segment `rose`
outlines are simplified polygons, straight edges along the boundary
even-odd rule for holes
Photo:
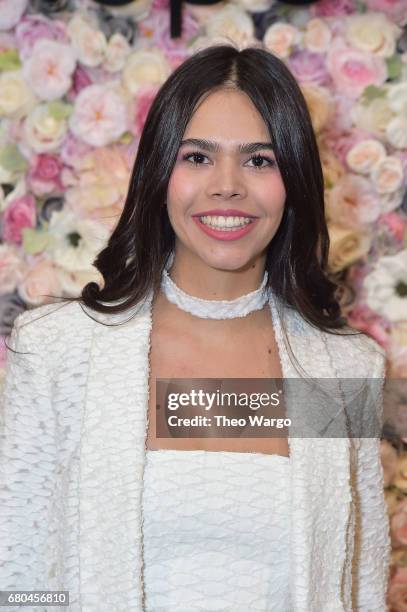
[[[35,227],[36,221],[36,215],[35,200],[32,195],[27,194],[10,202],[4,212],[3,218],[2,235],[4,240],[18,244],[22,244],[22,229],[28,227]]]
[[[118,91],[111,87],[100,84],[93,84],[80,91],[75,101],[74,110],[69,119],[69,126],[72,133],[78,138],[90,145],[97,147],[103,146],[116,140],[127,130],[127,110],[125,102],[123,98]]]
[[[135,108],[134,109],[134,122],[132,126],[132,130],[135,135],[138,136],[141,134],[148,112],[155,97],[157,93],[158,89],[157,87],[146,87],[140,90],[134,101]]]
[[[23,76],[20,69],[15,71],[7,71],[0,73],[0,116],[3,116],[14,119],[21,119],[36,105],[36,98],[34,97]]]
[[[12,244],[0,244],[0,293],[5,294],[14,293],[17,285],[23,277],[24,271],[24,265],[18,248]]]
[[[380,215],[380,199],[373,187],[370,181],[359,175],[344,174],[328,193],[327,208],[331,219],[335,222],[346,227],[357,227],[364,225],[374,223]]]
[[[341,17],[346,14],[355,12],[354,0],[319,0],[316,4],[312,5],[310,10],[310,14],[315,16],[326,17],[332,17],[339,16]]]
[[[321,132],[326,125],[329,119],[333,109],[329,91],[325,88],[316,85],[302,84],[301,89],[307,104],[308,109],[310,113],[314,131],[317,133]]]
[[[327,24],[322,19],[314,18],[307,21],[306,28],[303,38],[303,43],[306,49],[312,53],[325,53],[327,50],[332,38],[331,32]]]
[[[45,39],[53,40],[62,43],[67,43],[66,27],[64,22],[54,19],[49,19],[45,16],[41,14],[25,15],[17,25],[15,31],[15,36],[19,52],[20,58],[24,61],[28,59],[32,53],[35,45],[38,40]]]
[[[355,104],[350,110],[350,116],[354,124],[354,125],[367,131],[385,137],[388,124],[394,116],[392,111],[386,98],[379,97],[374,99],[368,104]]]
[[[109,72],[117,72],[123,70],[127,58],[131,51],[131,47],[125,37],[117,31],[109,40],[106,50],[103,64],[103,68]]]
[[[340,37],[334,39],[329,48],[326,57],[326,65],[329,72],[338,91],[352,99],[359,98],[363,92],[365,88],[371,85],[381,86],[387,78],[387,68],[384,59],[373,55],[373,54],[349,47],[345,43]]]
[[[31,56],[23,63],[23,75],[34,92],[40,99],[47,100],[54,100],[60,98],[67,92],[71,85],[72,80],[71,76],[75,68],[75,57],[71,47],[57,42],[45,39],[40,39],[35,44]]]
[[[407,82],[400,82],[402,83],[390,84],[387,90],[387,98],[389,106],[394,113],[407,114]]]
[[[364,0],[364,4],[368,7],[370,11],[378,11],[383,13],[387,15],[394,23],[398,23],[403,26],[407,23],[407,6],[404,0]]]
[[[368,252],[371,245],[372,238],[369,232],[355,229],[345,228],[330,222],[328,226],[330,241],[329,255],[328,259],[330,270],[334,273],[341,271],[350,265]]]
[[[59,159],[55,156],[47,154],[43,154],[41,155],[34,155],[31,161],[31,165],[27,177],[27,184],[32,192],[37,196],[41,196],[51,192],[54,190],[63,190],[63,186],[60,177],[62,169],[62,165]]]
[[[366,139],[360,141],[350,148],[346,156],[346,163],[352,171],[362,174],[369,174],[375,164],[386,157],[386,152],[385,148],[380,141],[373,139]]]
[[[26,274],[18,286],[18,292],[21,297],[27,304],[38,305],[50,302],[50,296],[60,296],[62,288],[59,279],[57,269],[52,262],[44,258],[39,258],[37,263],[33,265],[27,270]]]
[[[282,58],[287,58],[291,53],[295,45],[299,44],[301,37],[299,30],[289,23],[278,22],[270,25],[264,33],[263,42],[267,49],[278,55]]]
[[[396,39],[401,35],[402,31],[396,24],[392,22],[382,13],[369,13],[347,16],[346,21],[345,35],[349,44],[354,47],[371,53],[379,57],[385,58],[389,58],[395,53],[396,45]]]
[[[14,27],[18,23],[27,7],[28,0],[2,0],[1,4],[0,17],[0,30],[8,30]]]
[[[402,186],[404,178],[403,166],[401,160],[394,156],[386,156],[378,161],[371,170],[370,176],[377,193],[386,194],[394,192]]]
[[[208,39],[225,38],[233,42],[238,46],[244,47],[251,44],[254,38],[254,26],[252,18],[239,6],[230,3],[214,13],[209,15],[206,25],[206,35]]]
[[[391,485],[396,472],[398,456],[396,449],[386,440],[382,440],[380,443],[380,453],[383,470],[384,478],[384,486],[387,487]]]
[[[329,78],[325,65],[324,59],[321,55],[302,50],[295,50],[290,56],[288,60],[288,64],[291,71],[299,82],[304,83],[304,82],[317,85],[324,84]]]
[[[171,72],[171,68],[162,51],[158,48],[140,49],[132,53],[128,56],[127,61],[122,74],[123,82],[130,94],[136,95],[141,87],[148,85],[161,85],[167,78]]]
[[[48,104],[40,104],[32,110],[24,121],[23,130],[25,143],[28,144],[31,149],[37,153],[43,153],[53,151],[59,148],[64,138],[67,131],[67,121],[62,118],[58,119],[50,114]]]
[[[407,148],[407,120],[405,116],[397,116],[390,120],[385,128],[385,134],[389,143],[394,147],[398,149],[403,149]]]
[[[75,50],[77,58],[83,65],[93,67],[100,65],[104,59],[105,54],[107,47],[107,41],[103,32],[96,29],[79,14],[75,14],[69,22],[67,26],[67,31],[71,41],[72,48]]]

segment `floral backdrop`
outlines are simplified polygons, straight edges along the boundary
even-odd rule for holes
[[[317,136],[324,173],[327,218],[331,242],[330,272],[341,287],[338,296],[350,324],[372,336],[387,350],[389,379],[407,379],[407,3],[403,0],[321,0],[305,7],[271,0],[237,0],[209,5],[182,4],[182,36],[171,38],[169,0],[136,0],[116,9],[91,0],[0,0],[0,385],[3,381],[6,358],[5,340],[18,313],[53,300],[53,296],[77,296],[86,282],[100,278],[92,264],[98,251],[102,249],[119,218],[145,117],[157,90],[173,69],[197,50],[218,42],[233,40],[239,47],[262,46],[281,57],[296,77],[307,101]],[[407,610],[407,411],[405,394],[393,393],[390,400],[397,409],[392,423],[385,427],[381,447],[393,547],[388,600],[389,612]]]

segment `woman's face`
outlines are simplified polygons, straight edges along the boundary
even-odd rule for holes
[[[283,214],[286,193],[271,145],[267,128],[262,118],[248,96],[240,91],[230,89],[213,92],[199,105],[187,126],[169,182],[167,197],[167,208],[170,221],[176,235],[176,250],[197,256],[208,265],[217,269],[234,270],[253,263],[265,254],[265,250],[278,229]],[[251,150],[239,151],[239,145],[252,145]],[[211,143],[187,143],[187,139],[197,139]]]

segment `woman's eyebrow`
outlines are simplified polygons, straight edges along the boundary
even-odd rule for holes
[[[218,152],[221,148],[218,142],[203,139],[193,138],[189,138],[181,141],[180,146],[186,145],[190,145],[197,146],[202,149],[211,152]],[[250,143],[240,143],[237,147],[237,151],[241,153],[252,153],[258,150],[263,149],[269,149],[273,150],[273,144],[270,142],[261,143],[263,142],[254,142]]]

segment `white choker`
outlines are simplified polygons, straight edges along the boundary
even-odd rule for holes
[[[256,290],[232,300],[208,300],[195,297],[186,293],[177,286],[169,276],[168,272],[173,260],[174,256],[172,253],[162,275],[161,288],[168,300],[179,308],[197,317],[209,319],[229,319],[243,317],[256,310],[261,310],[269,298],[269,292],[266,287],[268,276],[267,270],[264,274],[263,280],[259,288]]]

